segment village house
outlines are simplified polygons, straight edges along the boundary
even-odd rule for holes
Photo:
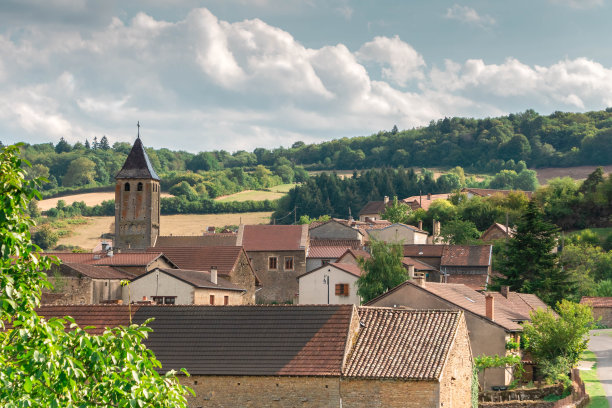
[[[180,269],[167,269],[157,268],[145,274],[132,279],[129,290],[123,291],[123,303],[144,300],[149,300],[156,304],[197,305],[230,305],[253,304],[252,300],[245,296],[247,291],[225,279],[218,277],[217,269],[213,267],[209,272]]]
[[[415,226],[399,223],[395,223],[383,228],[368,230],[369,238],[388,243],[407,244],[427,244],[428,236],[429,234],[421,228],[413,227]]]
[[[498,223],[493,223],[481,236],[480,240],[484,242],[490,242],[495,241],[501,239],[507,239],[512,238],[516,234],[516,230],[514,228],[508,227],[502,224]]]
[[[393,202],[389,200],[389,196],[384,196],[383,201],[370,201],[360,210],[359,215],[359,221],[365,222],[369,220],[380,220],[381,218],[380,214],[384,212],[388,206],[392,206]]]
[[[361,299],[357,292],[357,280],[361,276],[362,271],[359,266],[351,263],[329,263],[299,276],[298,281],[299,291],[298,304],[353,304],[357,306],[361,304]]]
[[[581,297],[580,304],[584,304],[588,305],[592,307],[592,312],[593,316],[598,323],[603,326],[608,327],[612,327],[612,297],[585,297]]]
[[[140,275],[156,268],[177,268],[177,266],[160,251],[147,252],[143,251],[138,252],[116,253],[111,251],[99,253],[82,253],[52,252],[44,253],[48,256],[56,256],[61,263],[77,264],[95,266],[107,266],[132,275]]]
[[[403,245],[404,260],[409,264],[413,263],[417,269],[416,261],[436,269],[428,272],[427,280],[432,282],[453,283],[460,283],[465,284],[476,290],[485,289],[490,280],[492,263],[492,245],[460,245],[433,244],[428,245]]]
[[[298,291],[298,283],[296,278],[306,272],[306,258],[308,250],[308,225],[240,225],[236,245],[244,247],[254,271],[261,284],[261,289],[257,291],[256,298],[257,303],[266,303],[275,302],[282,303],[295,301]]]
[[[246,291],[242,298],[244,304],[254,304],[257,288],[261,286],[260,281],[243,247],[239,246],[174,246],[158,247],[150,248],[146,251],[153,252],[162,251],[176,266],[182,270],[204,271],[209,272],[214,268],[216,269],[219,277]],[[168,244],[173,240],[166,240],[165,243]],[[190,243],[183,241],[181,243],[185,244]]]
[[[42,306],[37,312],[46,318],[69,315],[81,326],[97,326],[89,331],[96,335],[105,327],[129,324],[130,313],[134,323],[139,324],[153,317],[149,325],[153,330],[144,342],[155,354],[162,365],[161,372],[185,368],[190,374],[189,378],[179,374],[180,382],[192,388],[197,395],[187,395],[189,407],[240,407],[253,406],[300,407],[359,407],[455,408],[471,406],[472,372],[473,363],[464,312],[455,310],[398,310],[347,305],[303,306],[234,306],[222,307],[200,306],[132,305],[131,310],[124,306]]]
[[[387,307],[407,307],[420,310],[441,309],[461,310],[465,312],[473,356],[488,355],[505,355],[508,351],[506,346],[510,340],[518,343],[523,329],[520,323],[530,320],[530,313],[537,309],[546,309],[547,307],[536,295],[511,292],[507,287],[503,287],[501,292],[492,292],[482,293],[474,290],[463,284],[455,284],[427,282],[421,276],[401,284],[367,303],[368,306]],[[486,381],[487,386],[507,386],[513,379],[511,370],[500,368],[486,370],[486,379],[481,375],[481,385]]]
[[[346,240],[357,241],[362,245],[364,240],[363,234],[358,229],[354,228],[350,225],[350,221],[336,219],[332,219],[322,223],[312,223],[309,227],[309,236],[311,240]]]

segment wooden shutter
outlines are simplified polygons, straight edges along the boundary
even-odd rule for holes
[[[338,295],[342,295],[343,284],[336,284],[335,287],[335,295],[340,296]]]

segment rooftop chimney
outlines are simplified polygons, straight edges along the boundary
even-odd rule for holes
[[[211,281],[213,284],[217,284],[217,267],[215,266],[211,266],[210,273]]]
[[[492,321],[494,321],[494,298],[491,294],[487,294],[485,298],[486,304],[486,317]]]
[[[418,223],[418,229],[421,230],[422,230],[423,225],[423,221],[421,220],[419,220]]]
[[[109,257],[113,257],[114,253],[112,248],[110,248],[107,253],[108,258]]]
[[[421,287],[425,287],[425,279],[426,279],[424,275],[420,274],[421,275],[414,276],[414,278],[413,279],[416,285]]]
[[[415,268],[414,265],[408,265],[408,275],[410,279],[414,279]]]
[[[501,286],[501,288],[500,293],[506,298],[508,298],[508,295],[510,291],[509,288],[509,286]]]
[[[384,196],[384,204],[388,204],[389,200],[389,196]]]
[[[427,196],[427,200],[431,200],[431,193],[428,193]]]

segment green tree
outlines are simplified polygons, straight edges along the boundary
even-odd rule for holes
[[[38,227],[32,236],[33,243],[46,250],[55,247],[59,238],[58,234],[47,224],[45,224]]]
[[[110,149],[110,146],[107,137],[104,135],[100,140],[98,146],[101,150],[105,150],[105,151]]]
[[[407,224],[410,220],[410,216],[411,208],[406,204],[402,202],[399,202],[397,196],[395,196],[391,205],[386,207],[384,211],[380,215],[382,219],[390,221],[392,223],[400,223]]]
[[[441,225],[441,234],[447,243],[457,245],[467,245],[474,244],[480,237],[480,233],[472,221],[467,221],[456,219],[447,222]]]
[[[550,310],[537,309],[531,313],[531,321],[524,324],[523,335],[528,345],[527,350],[531,352],[534,359],[538,365],[548,361],[562,364],[565,359],[569,364],[569,369],[577,363],[582,352],[586,350],[588,343],[588,331],[594,327],[594,320],[590,306],[563,300],[556,305],[558,316]]]
[[[62,186],[78,186],[93,183],[96,175],[95,169],[96,165],[93,161],[85,157],[79,157],[71,162],[65,175],[62,180]]]
[[[71,318],[47,320],[36,313],[35,308],[40,304],[41,288],[51,287],[43,271],[50,268],[51,260],[40,253],[40,248],[33,244],[29,232],[34,223],[27,215],[28,201],[41,195],[35,190],[37,180],[25,181],[18,146],[8,146],[0,150],[0,302],[0,405],[7,408],[26,407],[90,407],[95,406],[118,407],[185,407],[187,387],[180,386],[173,371],[161,376],[157,371],[161,366],[151,351],[142,344],[150,329],[143,325],[133,325],[108,329],[101,335],[95,336],[78,327]]]
[[[505,245],[498,260],[497,269],[503,276],[495,281],[501,285],[507,285],[512,290],[535,294],[548,304],[554,304],[565,296],[573,292],[574,286],[570,280],[568,272],[560,267],[557,254],[553,251],[557,245],[558,235],[558,228],[544,220],[541,212],[533,199],[518,222],[515,236]]]
[[[363,303],[365,303],[404,282],[409,278],[407,272],[402,263],[403,253],[402,245],[396,244],[387,244],[382,241],[373,240],[371,244],[371,257],[366,259],[362,258],[358,260],[361,268],[364,272],[357,281],[358,291]]]
[[[61,136],[60,140],[55,147],[55,152],[59,154],[65,152],[70,152],[72,149],[69,143],[62,137]]]

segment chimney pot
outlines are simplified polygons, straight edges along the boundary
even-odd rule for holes
[[[494,298],[491,294],[487,294],[485,298],[486,306],[486,317],[492,321],[494,321]]]
[[[217,284],[217,267],[215,266],[211,266],[210,274],[211,278],[211,282],[214,284]]]

